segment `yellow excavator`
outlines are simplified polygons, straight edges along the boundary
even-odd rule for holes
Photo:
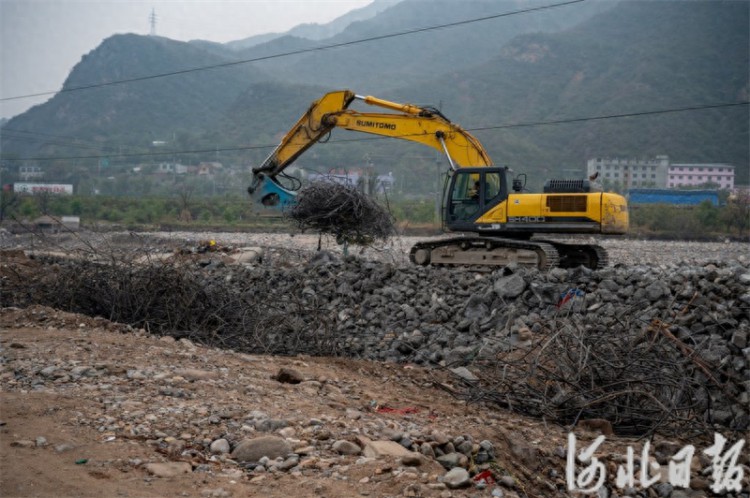
[[[513,178],[508,167],[496,167],[478,140],[433,108],[392,102],[343,90],[329,93],[315,101],[283,138],[280,144],[259,167],[253,169],[254,179],[248,191],[258,211],[282,211],[295,204],[296,192],[280,183],[286,168],[309,147],[326,138],[335,127],[422,143],[445,153],[450,165],[443,195],[442,215],[444,230],[452,232],[463,232],[461,236],[419,242],[411,249],[410,258],[415,264],[470,265],[488,265],[503,266],[512,263],[540,268],[585,266],[593,269],[607,266],[607,254],[601,246],[589,244],[571,244],[531,238],[535,234],[623,234],[627,232],[629,220],[626,200],[621,195],[597,191],[590,180],[551,180],[546,182],[542,193],[525,192],[525,174]],[[356,99],[391,112],[361,112],[348,108]]]

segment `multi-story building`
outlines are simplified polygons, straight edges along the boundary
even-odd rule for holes
[[[610,158],[598,158],[590,159],[587,163],[587,174],[591,176],[597,173],[600,182],[618,186],[624,189],[643,187],[665,187],[667,183],[669,160],[668,156],[660,155],[652,159]]]
[[[160,174],[173,174],[180,175],[188,173],[188,166],[177,163],[160,163],[157,167],[155,173]]]
[[[685,186],[704,186],[709,184],[718,186],[718,188],[730,190],[734,188],[734,166],[726,164],[715,164],[708,163],[704,164],[670,164],[668,171],[668,175],[667,186],[671,188]]]
[[[589,176],[598,173],[600,182],[625,190],[633,188],[664,188],[693,187],[713,185],[717,188],[730,190],[734,188],[734,177],[735,169],[732,165],[715,163],[689,164],[672,164],[667,155],[659,155],[652,159],[599,158],[587,160],[587,172]]]
[[[38,166],[19,166],[19,179],[22,181],[29,181],[38,180],[44,178],[44,171]]]

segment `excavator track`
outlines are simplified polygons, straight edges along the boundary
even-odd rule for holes
[[[605,268],[608,264],[608,257],[605,249],[598,245],[570,244],[544,240],[522,240],[494,237],[459,237],[443,240],[419,242],[413,246],[410,252],[410,260],[418,265],[504,266],[513,263],[545,270],[555,267],[570,268],[582,266],[592,269]]]
[[[563,268],[573,268],[578,266],[582,266],[592,269],[598,269],[605,268],[609,263],[608,255],[605,249],[599,245],[587,244],[572,244],[549,241],[540,241],[553,245],[558,252],[559,256],[559,266]]]
[[[559,254],[554,245],[548,242],[543,242],[491,237],[458,237],[444,240],[419,242],[413,246],[410,252],[410,259],[413,263],[421,265],[464,265],[505,266],[512,263],[534,267],[544,270],[558,266],[559,260]]]

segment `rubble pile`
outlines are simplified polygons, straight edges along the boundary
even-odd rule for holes
[[[582,268],[547,271],[510,267],[488,272],[451,268],[427,268],[341,257],[321,250],[302,265],[285,265],[282,260],[229,266],[209,254],[178,267],[164,262],[129,271],[146,282],[138,288],[142,322],[110,315],[116,304],[86,311],[94,316],[110,310],[106,318],[133,324],[153,332],[251,353],[310,354],[402,362],[453,369],[463,387],[456,394],[471,399],[489,400],[518,411],[571,424],[581,417],[609,419],[617,432],[638,433],[692,427],[699,431],[711,424],[745,431],[750,425],[747,405],[750,400],[750,263],[746,258],[693,264],[615,266],[595,271]],[[92,301],[87,289],[95,288],[98,299],[112,293],[77,280],[98,282],[81,261],[57,260],[36,286],[28,279],[18,289],[4,282],[2,305],[25,306],[35,302],[82,313],[81,303]],[[154,322],[153,316],[176,316],[164,307],[177,302],[191,322]],[[179,269],[181,280],[176,285],[154,285],[152,276]]]
[[[685,430],[689,422],[712,423],[744,431],[749,426],[750,368],[750,269],[747,261],[707,263],[699,267],[682,265],[614,267],[594,272],[583,268],[545,272],[522,268],[506,268],[488,274],[448,268],[401,267],[352,259],[331,259],[322,253],[303,270],[260,268],[245,270],[239,280],[275,281],[281,301],[297,299],[328,311],[327,332],[335,337],[336,353],[369,359],[468,368],[469,375],[463,375],[470,397],[488,397],[517,410],[569,423],[584,415],[610,419],[617,429],[635,433],[649,432],[666,419],[674,422],[673,430]],[[543,398],[535,395],[542,384],[547,391]]]

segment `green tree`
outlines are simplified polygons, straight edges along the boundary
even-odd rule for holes
[[[713,205],[710,201],[706,200],[698,206],[696,214],[698,219],[703,227],[710,230],[717,230],[720,216],[720,212],[719,208]]]
[[[745,233],[750,226],[750,191],[744,190],[738,190],[736,194],[730,196],[722,217],[726,225],[730,229],[736,229],[739,236],[743,237]]]
[[[20,200],[19,196],[14,192],[10,190],[8,191],[2,190],[0,193],[0,224],[5,217],[7,213],[11,212],[15,206],[19,204]]]

